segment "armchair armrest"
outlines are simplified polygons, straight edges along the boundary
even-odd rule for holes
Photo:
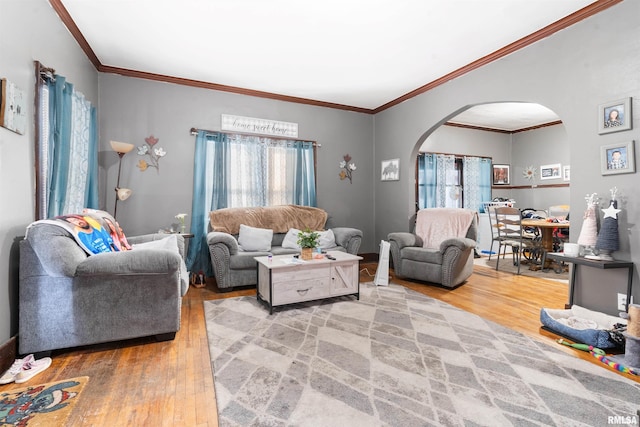
[[[130,274],[141,275],[147,274],[151,275],[166,274],[170,274],[180,271],[181,267],[182,258],[177,252],[169,250],[153,249],[137,249],[131,251],[113,252],[98,254],[87,258],[79,264],[76,270],[76,276],[93,276],[124,275]]]
[[[336,244],[345,248],[348,253],[356,255],[360,247],[362,239],[362,231],[358,229],[347,227],[335,227],[331,229],[334,233]]]
[[[450,238],[443,241],[440,246],[440,252],[444,253],[449,247],[453,246],[463,251],[467,249],[476,247],[476,243],[474,240],[467,238]]]
[[[207,235],[207,242],[209,250],[214,277],[219,288],[227,288],[232,286],[229,276],[230,260],[230,256],[238,254],[238,243],[234,236],[228,233],[211,231]]]
[[[399,250],[405,247],[422,247],[423,243],[422,239],[418,236],[412,233],[406,232],[396,232],[388,234],[388,240],[396,244]]]

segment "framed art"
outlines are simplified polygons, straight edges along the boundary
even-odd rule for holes
[[[601,175],[609,175],[629,173],[635,173],[634,141],[629,141],[621,143],[606,145],[601,147]]]
[[[626,98],[599,105],[598,110],[598,130],[599,134],[602,134],[627,130],[632,129],[632,124],[631,97]]]
[[[381,181],[395,181],[399,180],[399,159],[392,159],[388,160],[381,161]]]
[[[504,164],[496,164],[492,166],[493,176],[492,185],[510,185],[510,165]]]
[[[0,126],[22,135],[25,133],[27,120],[26,115],[26,106],[27,102],[25,92],[11,82],[4,78],[0,79]]]
[[[570,165],[565,165],[564,167],[563,165],[562,172],[563,180],[566,181],[570,181]]]
[[[561,178],[561,164],[550,164],[548,165],[544,165],[540,166],[540,179],[543,180],[552,179],[556,179]]]

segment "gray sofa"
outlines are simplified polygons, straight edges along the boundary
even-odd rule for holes
[[[320,230],[324,229],[328,217],[326,212],[321,209],[302,206],[288,205],[252,208],[228,208],[215,211],[210,214],[210,231],[207,235],[207,240],[214,276],[218,288],[225,291],[237,286],[248,286],[257,284],[257,264],[253,257],[272,255],[294,254],[299,253],[299,249],[282,247],[283,240],[290,228],[302,230],[308,227],[313,230]],[[273,235],[270,249],[265,251],[243,251],[238,244],[238,230],[240,224],[261,228],[267,228],[273,230]],[[357,229],[346,227],[331,227],[335,238],[335,245],[329,249],[357,254],[362,240],[362,231]]]
[[[102,253],[89,256],[66,229],[51,224],[36,222],[29,227],[24,240],[20,242],[19,298],[19,354],[48,352],[53,350],[154,335],[159,340],[173,339],[180,326],[181,300],[188,290],[188,278],[184,277],[184,238],[178,235],[158,243],[171,242],[174,248],[167,249],[134,247],[138,244],[166,238],[167,234],[156,234],[127,238],[135,249],[127,251]]]
[[[395,275],[400,278],[409,278],[442,285],[448,288],[453,288],[463,283],[473,272],[474,249],[476,245],[477,233],[477,213],[463,209],[451,209],[437,208],[435,209],[424,209],[418,214],[425,214],[424,218],[429,222],[429,214],[435,213],[438,221],[443,221],[439,226],[433,227],[436,231],[446,229],[447,217],[453,218],[456,211],[469,216],[470,224],[462,233],[464,237],[454,236],[444,239],[440,235],[436,247],[424,247],[424,239],[415,232],[397,232],[389,234],[390,252]]]

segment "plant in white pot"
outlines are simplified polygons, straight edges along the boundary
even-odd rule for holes
[[[313,249],[318,246],[320,234],[307,228],[308,229],[303,230],[298,233],[298,238],[297,243],[301,248],[301,259],[306,260],[311,260],[313,256]]]

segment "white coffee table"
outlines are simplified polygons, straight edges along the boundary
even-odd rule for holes
[[[268,256],[254,257],[258,264],[258,283],[257,296],[258,300],[264,302],[272,314],[274,307],[306,301],[318,300],[337,296],[354,295],[359,299],[359,262],[362,257],[338,251],[328,251],[327,254],[336,260],[325,258],[305,261],[295,258],[291,255],[272,256],[271,260]]]

